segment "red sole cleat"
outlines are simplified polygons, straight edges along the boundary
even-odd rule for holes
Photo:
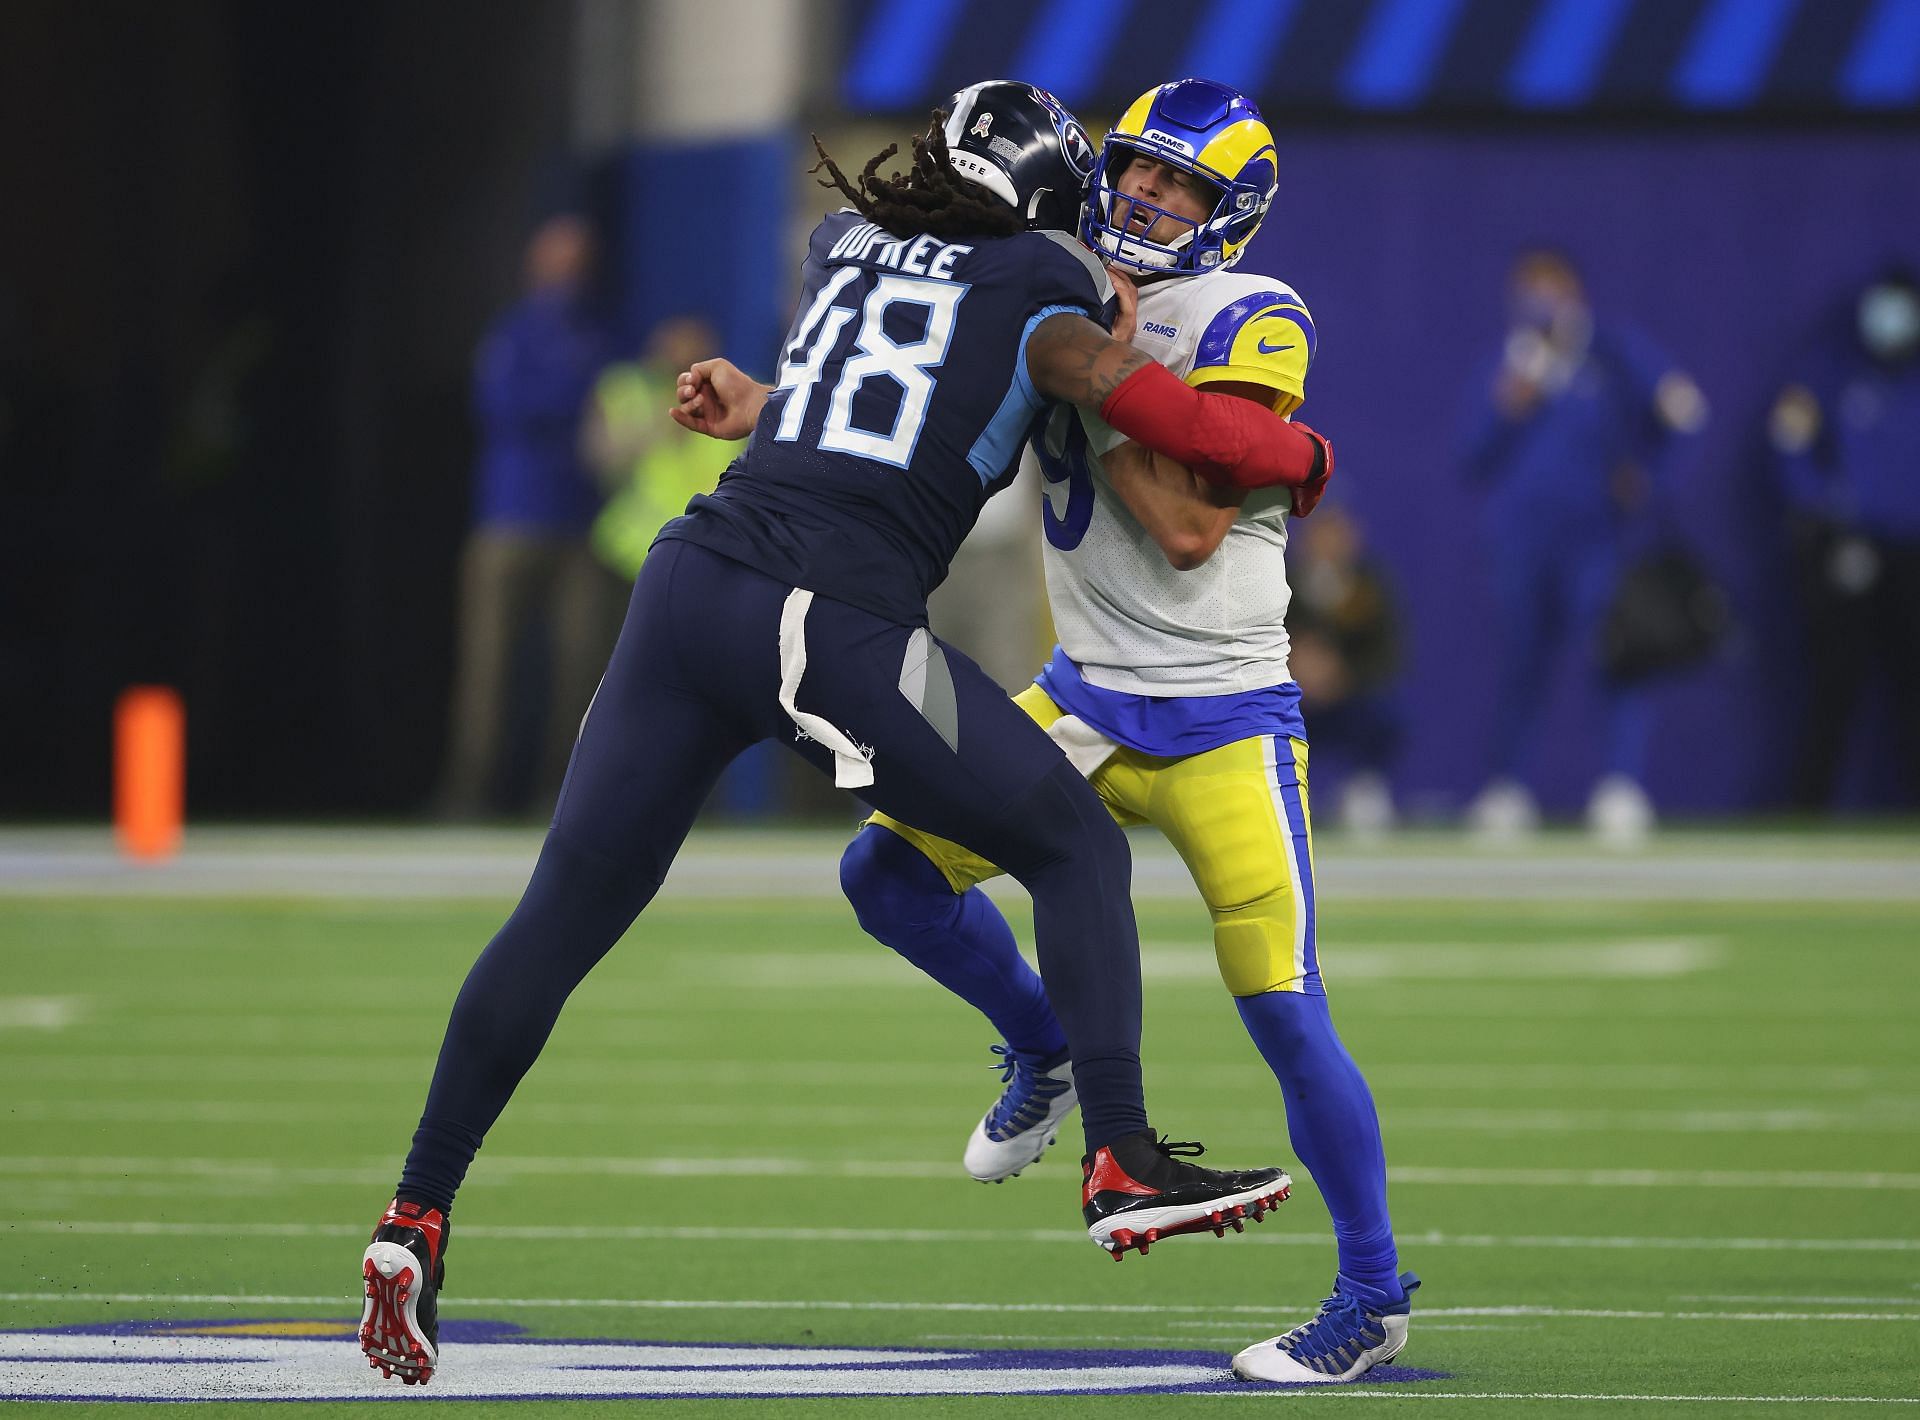
[[[1128,1251],[1135,1250],[1146,1256],[1150,1244],[1166,1238],[1209,1232],[1222,1238],[1228,1226],[1236,1232],[1245,1232],[1245,1220],[1260,1222],[1290,1196],[1290,1185],[1275,1192],[1225,1210],[1220,1210],[1201,1218],[1135,1233],[1126,1229],[1117,1230],[1112,1236],[1110,1250],[1117,1261]]]
[[[419,1276],[410,1260],[388,1276],[370,1255],[363,1263],[366,1304],[358,1340],[371,1368],[379,1370],[386,1379],[400,1378],[405,1385],[426,1385],[434,1374],[436,1358],[413,1333],[412,1308],[408,1304]]]
[[[1291,1179],[1276,1169],[1265,1192],[1252,1187],[1197,1207],[1161,1201],[1164,1195],[1154,1195],[1120,1174],[1119,1181],[1105,1180],[1116,1188],[1145,1195],[1119,1210],[1119,1215],[1088,1222],[1092,1239],[1118,1261],[1134,1249],[1147,1256],[1152,1244],[1167,1238],[1209,1232],[1222,1239],[1229,1227],[1242,1234],[1248,1219],[1258,1223],[1291,1196]],[[1091,1215],[1098,1205],[1093,1201],[1101,1191],[1099,1173],[1089,1173],[1083,1187],[1084,1210]]]

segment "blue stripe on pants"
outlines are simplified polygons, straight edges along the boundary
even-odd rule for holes
[[[1271,739],[1275,769],[1275,785],[1278,790],[1297,870],[1300,895],[1298,907],[1304,918],[1301,958],[1301,990],[1316,992],[1321,989],[1317,955],[1315,890],[1308,824],[1307,796],[1300,780],[1292,740],[1275,735]]]

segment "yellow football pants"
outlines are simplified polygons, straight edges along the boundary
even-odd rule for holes
[[[1158,758],[1121,745],[1089,779],[1116,821],[1126,826],[1149,823],[1159,829],[1184,860],[1211,914],[1217,963],[1224,983],[1235,997],[1275,991],[1322,992],[1315,942],[1307,744],[1299,739],[1260,735],[1185,758]],[[869,821],[897,833],[927,854],[958,893],[1001,873],[998,868],[961,847],[876,812]],[[1051,726],[1064,712],[1035,684],[1013,698],[1042,728]]]

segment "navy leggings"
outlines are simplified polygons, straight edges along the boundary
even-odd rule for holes
[[[447,1209],[481,1141],[542,1048],[567,997],[652,899],[721,770],[744,749],[767,736],[782,739],[817,767],[831,773],[831,756],[816,739],[800,739],[781,703],[780,618],[791,587],[685,541],[662,541],[643,566],[620,638],[580,733],[545,843],[523,899],[472,967],[454,1006],[424,1112],[400,1184],[401,1193]],[[807,663],[795,702],[870,750],[874,783],[856,791],[870,806],[972,849],[1019,880],[1032,894],[1041,972],[1072,1052],[1089,1150],[1147,1125],[1138,1059],[1141,998],[1127,843],[1098,798],[1042,731],[973,662],[922,633],[844,604],[815,598],[804,622]],[[930,651],[934,663],[922,675],[913,668]]]

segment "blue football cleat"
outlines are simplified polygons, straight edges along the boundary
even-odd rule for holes
[[[1231,1368],[1238,1379],[1280,1383],[1336,1383],[1356,1380],[1374,1367],[1392,1360],[1407,1344],[1412,1292],[1420,1286],[1420,1279],[1409,1271],[1398,1278],[1403,1294],[1401,1300],[1377,1310],[1350,1291],[1346,1278],[1336,1276],[1334,1291],[1313,1318],[1278,1337],[1247,1348],[1234,1357]]]
[[[965,1149],[964,1166],[973,1179],[983,1182],[1003,1182],[1039,1159],[1056,1138],[1062,1123],[1078,1102],[1072,1080],[1072,1066],[1065,1050],[1046,1058],[996,1043],[991,1050],[1003,1058],[993,1068],[1002,1072],[1004,1088],[1000,1097],[974,1129]]]

